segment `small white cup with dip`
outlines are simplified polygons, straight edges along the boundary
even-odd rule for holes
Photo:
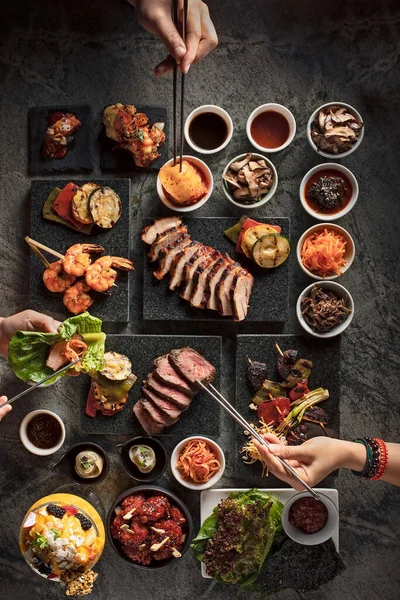
[[[221,107],[214,105],[204,105],[197,108],[190,113],[186,119],[184,127],[184,133],[186,141],[191,148],[195,151],[202,154],[213,154],[221,151],[231,140],[233,132],[233,123],[229,114]],[[203,147],[194,141],[191,136],[190,128],[193,122],[202,115],[206,116],[208,114],[215,115],[221,118],[221,120],[225,123],[226,129],[226,135],[224,141],[213,148],[207,148]]]
[[[262,152],[273,153],[278,152],[289,146],[293,140],[296,133],[296,121],[291,111],[281,104],[273,103],[268,103],[260,106],[251,113],[247,121],[246,130],[247,136],[251,144],[256,148]],[[253,123],[257,117],[263,113],[276,113],[284,118],[287,121],[288,129],[287,139],[276,147],[271,147],[260,145],[254,138],[251,130]]]
[[[20,438],[22,443],[27,450],[33,454],[40,456],[48,456],[58,451],[62,446],[65,440],[65,435],[66,435],[64,423],[58,415],[51,411],[38,409],[40,410],[35,410],[27,414],[22,421],[20,425],[19,432]],[[57,421],[60,427],[60,436],[58,442],[53,446],[49,448],[41,448],[35,445],[28,437],[28,426],[32,419],[39,415],[49,415],[56,421]]]

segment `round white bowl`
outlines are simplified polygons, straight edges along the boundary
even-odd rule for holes
[[[47,456],[55,453],[61,448],[65,440],[65,427],[63,422],[59,416],[52,411],[39,409],[32,411],[25,416],[20,425],[19,432],[20,438],[22,443],[27,450],[33,454],[40,456]],[[61,427],[61,438],[57,445],[48,449],[41,449],[32,444],[28,438],[27,433],[27,425],[33,417],[40,414],[48,414],[55,418],[59,423]]]
[[[291,111],[281,104],[273,103],[268,103],[260,106],[251,113],[247,121],[246,128],[247,137],[252,145],[262,152],[269,153],[273,153],[278,152],[290,145],[294,138],[296,131],[296,121]],[[261,113],[266,112],[267,111],[273,111],[277,112],[285,117],[289,124],[289,136],[285,143],[276,148],[266,148],[258,144],[251,135],[251,125],[254,119]]]
[[[186,141],[191,148],[197,152],[203,154],[214,154],[224,149],[231,140],[233,133],[233,123],[229,114],[222,108],[216,105],[202,105],[191,112],[186,119],[184,127],[184,133]],[[227,127],[227,136],[223,144],[214,149],[208,150],[196,145],[190,137],[189,128],[192,121],[195,117],[203,113],[215,113],[224,119]]]
[[[309,285],[302,292],[299,296],[296,305],[296,315],[299,322],[303,329],[312,336],[323,339],[334,337],[343,333],[351,323],[354,315],[354,302],[352,297],[348,290],[345,287],[338,283],[333,281],[320,281]],[[301,313],[301,301],[303,297],[310,296],[314,284],[323,289],[331,291],[341,298],[347,298],[347,305],[351,312],[344,321],[329,331],[324,333],[320,333],[313,330],[307,323]]]
[[[338,509],[330,498],[321,492],[318,492],[320,499],[325,505],[328,511],[328,519],[326,524],[319,532],[312,534],[306,534],[289,523],[289,512],[291,507],[298,499],[311,496],[308,492],[301,492],[293,496],[285,505],[282,514],[282,525],[287,535],[294,541],[304,545],[317,545],[325,542],[331,538],[337,528],[339,521],[339,516]]]
[[[334,221],[342,217],[351,211],[357,201],[359,193],[359,188],[357,180],[352,172],[348,168],[336,163],[324,163],[314,167],[308,171],[301,181],[299,193],[301,204],[308,214],[321,221],[330,222]],[[337,171],[338,175],[342,174],[346,176],[350,182],[352,187],[352,195],[348,204],[340,211],[334,214],[324,214],[315,212],[307,203],[305,195],[305,188],[308,181],[313,175],[321,171],[325,171],[328,170],[332,170]]]
[[[278,183],[278,175],[275,167],[269,159],[261,154],[252,152],[253,157],[257,160],[261,159],[264,160],[271,169],[273,173],[273,184],[269,191],[256,202],[252,204],[239,203],[235,200],[227,182],[222,177],[222,184],[224,193],[226,197],[234,206],[245,209],[250,209],[257,208],[267,203],[274,195],[276,191]],[[223,177],[227,172],[231,164],[234,162],[244,159],[248,153],[243,153],[230,160],[223,171]]]
[[[299,239],[296,250],[296,254],[298,263],[301,268],[307,275],[316,280],[324,281],[328,281],[336,279],[345,273],[350,268],[355,256],[355,246],[354,241],[350,234],[345,229],[334,223],[328,222],[324,222],[313,226],[306,230]],[[344,236],[347,241],[345,255],[346,264],[343,268],[342,272],[338,275],[327,276],[325,278],[310,271],[303,265],[301,257],[301,251],[304,241],[310,234],[324,230],[326,228],[335,231],[336,233]]]
[[[201,200],[194,204],[189,206],[177,206],[168,199],[165,193],[158,174],[156,184],[158,196],[163,204],[175,212],[191,212],[200,208],[207,202],[211,195],[213,190],[213,177],[211,171],[204,161],[196,157],[189,155],[183,155],[183,160],[187,160],[193,164],[198,170],[202,172],[206,180],[208,191],[206,195]],[[173,159],[168,160],[164,166],[169,166],[173,164]]]
[[[211,439],[203,436],[191,436],[181,441],[173,450],[170,461],[171,472],[175,478],[180,484],[189,489],[199,491],[208,489],[214,486],[219,481],[223,474],[225,469],[225,457],[223,451],[219,445]],[[206,442],[215,450],[218,459],[221,465],[220,469],[207,483],[201,484],[193,483],[182,478],[176,466],[179,455],[181,451],[191,440],[200,440]]]
[[[337,154],[329,153],[319,150],[316,145],[312,139],[311,134],[311,125],[321,109],[330,106],[339,106],[347,108],[361,123],[364,123],[363,119],[358,111],[350,105],[342,102],[329,102],[318,107],[312,114],[308,122],[307,127],[307,138],[311,146],[319,155],[329,159],[339,159],[344,158],[350,155],[358,148],[361,143],[363,139],[365,130],[365,126],[363,126],[356,142],[351,149],[345,152]]]

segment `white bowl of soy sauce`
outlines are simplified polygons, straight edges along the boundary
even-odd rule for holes
[[[214,105],[204,105],[197,108],[190,113],[185,122],[184,132],[186,141],[191,148],[197,152],[203,154],[213,154],[218,152],[225,148],[232,138],[233,130],[233,125],[231,117],[225,110],[218,106]]]

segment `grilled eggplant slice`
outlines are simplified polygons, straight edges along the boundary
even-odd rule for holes
[[[72,213],[75,219],[80,222],[86,224],[90,224],[94,222],[91,213],[89,209],[89,195],[80,187],[75,193],[72,199],[71,206]]]
[[[244,254],[249,258],[253,258],[253,248],[256,242],[261,238],[266,235],[273,234],[277,235],[277,230],[271,226],[267,224],[261,224],[250,228],[246,230],[242,238],[241,244]]]
[[[253,251],[253,257],[255,262],[262,268],[274,268],[279,266],[286,261],[290,253],[290,246],[289,241],[285,237],[278,234],[268,234],[263,236],[254,244]]]
[[[92,378],[91,390],[94,397],[97,401],[102,403],[109,402],[117,403],[126,397],[127,397],[128,393],[135,383],[137,378],[134,374],[130,374],[125,380],[119,381],[113,381],[98,373]]]
[[[104,354],[104,364],[103,368],[100,372],[103,376],[109,380],[114,381],[122,381],[126,379],[131,375],[132,371],[132,366],[131,362],[127,356],[111,351]]]
[[[89,208],[94,221],[99,227],[107,229],[113,227],[119,219],[121,215],[121,201],[117,193],[112,189],[108,187],[101,187],[91,192],[89,199]]]

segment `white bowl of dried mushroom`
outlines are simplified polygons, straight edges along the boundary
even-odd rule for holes
[[[345,287],[333,281],[320,281],[307,286],[300,295],[297,301],[296,308],[296,312],[299,323],[306,332],[315,337],[320,338],[330,338],[339,335],[345,331],[352,321],[354,313],[354,304],[352,296]]]
[[[331,102],[321,106],[312,113],[307,125],[307,138],[312,148],[320,155],[329,159],[346,157],[353,153],[360,145],[364,136],[364,122],[359,112],[350,105],[342,102]]]
[[[269,159],[262,155],[257,153],[248,153],[237,156],[228,163],[223,172],[222,177],[223,190],[227,199],[235,206],[248,209],[257,208],[268,202],[274,195],[276,191],[278,183],[278,177],[277,172],[273,164]]]

